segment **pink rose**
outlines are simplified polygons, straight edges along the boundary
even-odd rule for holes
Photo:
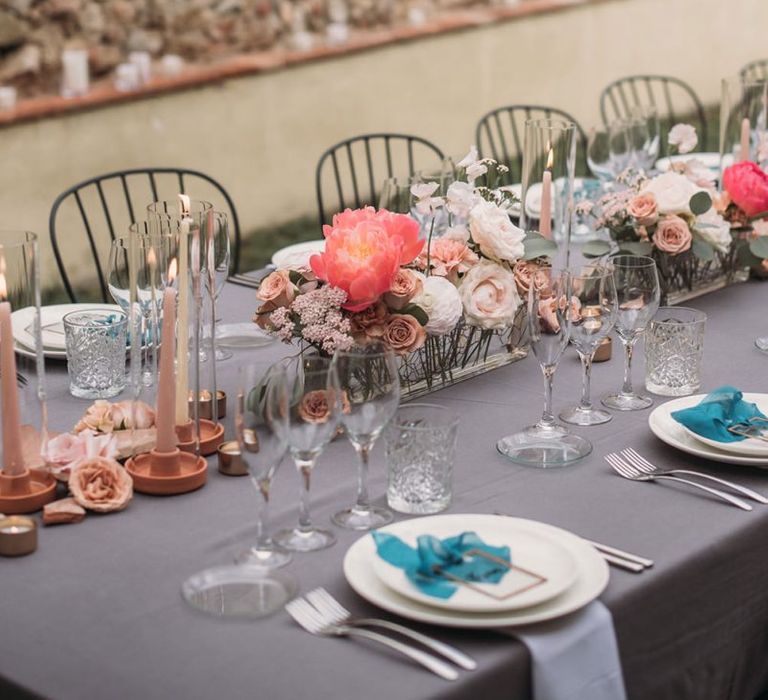
[[[114,425],[114,430],[146,429],[154,426],[155,422],[155,411],[145,402],[137,401],[134,408],[132,401],[125,401],[112,404],[112,414]],[[135,426],[133,423],[135,413]]]
[[[675,215],[669,215],[660,219],[656,228],[653,241],[656,247],[663,252],[674,255],[687,251],[691,247],[692,239],[692,234],[686,222],[682,218]]]
[[[541,291],[551,286],[550,268],[533,260],[527,261],[519,261],[514,265],[513,270],[514,277],[519,294],[526,298],[532,281],[536,290]]]
[[[46,463],[53,476],[61,481],[67,481],[72,470],[76,464],[85,459],[100,456],[98,457],[114,458],[118,452],[114,434],[98,434],[89,429],[76,434],[66,433],[57,436],[48,441],[46,456]]]
[[[748,217],[753,217],[760,213],[768,210],[768,175],[756,163],[749,161],[743,161],[730,166],[723,172],[723,187],[728,193],[732,202],[745,212]]]
[[[290,274],[288,270],[282,269],[273,272],[264,279],[260,284],[256,295],[259,300],[266,302],[271,302],[277,306],[287,306],[292,302],[295,297],[296,290],[290,279]]]
[[[422,291],[423,287],[423,283],[421,277],[413,271],[405,269],[401,269],[396,273],[389,290],[384,296],[384,300],[391,309],[400,310]]]
[[[125,508],[133,496],[133,483],[130,476],[121,465],[112,459],[101,457],[94,457],[79,462],[72,470],[69,481],[70,491],[75,501],[84,508],[99,512],[119,511]]]
[[[632,198],[629,203],[627,209],[629,215],[635,219],[638,225],[643,226],[649,226],[655,223],[658,219],[658,210],[656,196],[650,192],[641,193]]]
[[[396,354],[403,355],[414,351],[423,346],[426,339],[426,331],[414,316],[403,314],[393,314],[390,318],[385,330],[382,341],[389,345]]]
[[[432,241],[428,252],[428,243],[424,242],[424,248],[416,260],[416,265],[421,269],[426,270],[428,257],[432,274],[447,278],[454,283],[458,281],[459,275],[466,273],[469,269],[479,261],[479,257],[462,241],[449,238],[439,238]]]

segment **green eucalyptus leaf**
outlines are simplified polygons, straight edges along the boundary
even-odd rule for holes
[[[423,326],[427,324],[429,319],[427,313],[419,306],[415,304],[408,304],[401,309],[397,313],[411,315]]]
[[[737,259],[741,265],[752,267],[761,264],[762,258],[754,255],[750,249],[750,246],[745,243],[740,245],[737,251]]]
[[[698,216],[708,211],[712,205],[712,200],[710,195],[704,191],[698,191],[691,198],[689,204],[692,213]]]
[[[608,254],[611,252],[612,248],[611,244],[605,241],[594,240],[596,241],[589,241],[582,246],[581,252],[585,257],[594,258],[603,256]]]
[[[715,250],[712,245],[698,238],[694,238],[692,242],[692,251],[695,257],[704,261],[712,261],[715,257]]]
[[[625,242],[621,242],[619,252],[634,255],[645,256],[650,255],[653,250],[653,246],[651,242],[647,241],[629,241]]]
[[[759,258],[763,259],[768,258],[768,236],[761,236],[750,241],[749,248],[752,254]]]
[[[307,280],[302,274],[295,270],[289,270],[289,278],[290,282],[297,286],[304,284]]]
[[[523,260],[529,260],[541,257],[551,257],[557,252],[557,244],[553,241],[546,238],[538,234],[529,232],[524,241],[524,251]]]

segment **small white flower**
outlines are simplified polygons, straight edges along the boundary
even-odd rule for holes
[[[478,151],[476,146],[472,145],[468,154],[460,161],[456,165],[460,168],[467,168],[474,164],[478,161]]]
[[[435,182],[427,183],[421,183],[413,184],[410,189],[410,193],[418,200],[422,200],[431,197],[438,188],[440,184]]]
[[[419,214],[426,215],[433,214],[435,210],[445,205],[444,200],[440,197],[434,197],[430,196],[439,188],[439,183],[432,183],[420,183],[412,185],[410,189],[411,194],[417,199],[415,208]]]
[[[446,195],[446,206],[449,212],[462,219],[466,219],[472,206],[476,203],[478,196],[475,192],[473,186],[468,182],[454,181],[448,188]]]
[[[443,335],[451,331],[457,324],[463,313],[463,305],[459,292],[453,284],[444,277],[436,276],[431,276],[423,279],[423,291],[413,299],[412,303],[422,308],[426,313],[429,320],[424,329],[431,335]]]
[[[487,173],[488,169],[486,165],[481,162],[476,162],[466,168],[466,174],[468,182],[471,183],[476,179]]]
[[[681,123],[673,126],[668,135],[668,141],[669,145],[677,147],[678,153],[683,154],[691,152],[697,146],[698,139],[695,127],[688,124]]]
[[[768,131],[758,131],[757,155],[757,159],[761,164],[768,159]]]

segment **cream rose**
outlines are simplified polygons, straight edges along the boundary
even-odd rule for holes
[[[69,480],[70,492],[77,503],[87,509],[99,512],[119,511],[125,508],[132,497],[133,491],[132,479],[122,466],[112,459],[101,457],[94,457],[79,462],[72,469]]]
[[[383,336],[382,340],[391,347],[394,352],[398,354],[403,355],[416,350],[423,346],[426,339],[426,330],[421,325],[415,317],[407,314],[393,314],[390,318]]]
[[[293,301],[296,291],[294,286],[290,280],[290,272],[284,268],[273,272],[265,278],[260,284],[256,295],[259,300],[266,302],[271,302],[279,306],[287,306]]]
[[[513,224],[505,212],[492,202],[481,200],[470,210],[469,225],[472,238],[479,247],[482,253],[488,257],[496,260],[513,262],[520,258],[524,253],[523,241],[525,237],[524,231]]]
[[[658,208],[656,198],[654,194],[650,192],[642,192],[631,199],[626,210],[637,222],[641,226],[649,226],[654,224],[658,219]]]
[[[422,293],[413,299],[413,303],[423,309],[427,314],[429,320],[425,327],[427,333],[433,335],[443,335],[451,331],[456,325],[462,316],[463,312],[463,305],[457,288],[444,277],[432,276],[425,279]]]
[[[690,200],[693,195],[702,190],[686,177],[678,173],[670,171],[662,174],[646,182],[641,189],[641,193],[649,193],[655,195],[659,214],[667,214],[690,213]]]
[[[112,406],[112,413],[115,430],[146,429],[154,426],[155,422],[155,411],[147,404],[141,401],[137,401],[134,407],[131,401],[116,402]],[[135,416],[135,425],[133,424]]]
[[[400,310],[422,291],[422,284],[421,277],[411,270],[401,268],[396,274],[389,291],[384,296],[384,300],[391,309]]]
[[[112,404],[105,400],[96,400],[86,411],[84,415],[74,427],[74,432],[78,433],[89,429],[97,432],[108,433],[112,432],[115,427],[112,411]]]
[[[714,208],[710,208],[707,212],[698,216],[694,222],[693,227],[701,239],[709,243],[717,250],[722,253],[726,253],[729,249],[731,245],[732,239],[730,231],[730,225],[721,215],[716,212]]]
[[[516,286],[514,275],[510,271],[498,264],[490,261],[482,261],[466,274],[459,290],[464,308],[465,318],[469,324],[487,329],[503,328],[512,324],[516,312],[521,302]]]
[[[692,241],[692,234],[685,220],[677,216],[671,215],[660,219],[656,228],[653,241],[656,247],[663,252],[673,255],[677,255],[690,249]]]

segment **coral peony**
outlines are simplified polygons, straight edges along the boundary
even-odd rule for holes
[[[768,211],[768,175],[756,163],[749,161],[743,161],[727,168],[723,174],[723,187],[728,193],[732,202],[744,211],[748,217],[752,217],[762,212]]]
[[[419,239],[419,224],[408,215],[394,214],[384,210],[377,211],[371,207],[357,210],[348,210],[334,216],[332,226],[324,225],[324,234],[326,239],[325,252],[311,256],[310,266],[317,278],[346,292],[348,300],[342,307],[351,311],[360,311],[371,305],[382,295],[389,291],[400,267],[413,261],[422,249],[422,243]]]

